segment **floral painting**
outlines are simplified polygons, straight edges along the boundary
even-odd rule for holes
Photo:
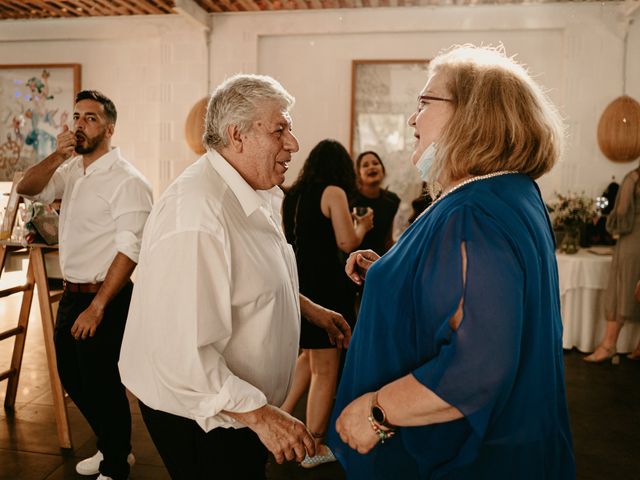
[[[80,90],[80,64],[44,64],[42,65],[0,65],[0,181],[12,181],[15,171],[23,171],[44,158],[55,150],[57,136],[63,125],[71,120],[75,94]]]

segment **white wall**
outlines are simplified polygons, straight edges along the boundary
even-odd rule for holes
[[[205,34],[180,16],[123,17],[14,21],[0,21],[0,64],[80,63],[82,67],[82,88],[101,90],[114,101],[118,110],[118,119],[112,144],[120,147],[126,157],[144,173],[153,185],[156,197],[177,174],[195,158],[184,142],[184,121],[192,105],[207,92],[207,55]]]
[[[298,99],[293,114],[295,131],[301,143],[301,149],[288,174],[287,183],[293,180],[310,149],[322,138],[334,137],[348,147],[350,126],[351,61],[355,59],[402,59],[431,58],[440,50],[456,43],[496,44],[501,41],[509,54],[515,54],[547,89],[565,117],[568,125],[568,147],[562,161],[539,182],[546,198],[552,197],[554,191],[585,191],[590,195],[600,194],[614,174],[618,180],[636,164],[615,164],[604,157],[597,146],[596,134],[597,122],[607,104],[622,93],[622,63],[624,20],[620,3],[572,3],[561,4],[511,5],[391,8],[230,14],[214,15],[211,48],[211,78],[213,87],[227,76],[239,72],[257,72],[275,76]],[[627,93],[640,100],[640,26],[637,21],[631,28],[628,45]]]

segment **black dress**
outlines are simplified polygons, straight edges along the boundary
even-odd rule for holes
[[[330,219],[322,214],[320,203],[326,185],[311,185],[297,195],[286,194],[283,204],[283,221],[286,238],[294,249],[299,276],[300,292],[314,302],[322,306],[341,313],[353,329],[355,321],[355,288],[346,275],[344,269],[345,261],[347,256],[338,249],[335,236]],[[333,348],[324,329],[315,326],[303,317],[301,324],[300,347],[310,349]]]
[[[370,198],[358,193],[354,198],[350,207],[371,207],[374,213],[374,226],[366,235],[358,249],[371,249],[381,256],[388,250],[386,243],[392,232],[394,218],[398,210],[400,202],[400,198],[393,192],[386,190],[382,190],[380,195],[376,198]]]

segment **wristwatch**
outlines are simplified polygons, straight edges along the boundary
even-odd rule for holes
[[[374,421],[379,425],[386,428],[392,430],[394,430],[398,427],[390,423],[387,420],[386,414],[384,410],[378,403],[378,392],[376,391],[373,396],[371,403],[370,414]]]

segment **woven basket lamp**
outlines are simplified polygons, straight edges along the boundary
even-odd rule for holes
[[[196,154],[201,155],[206,152],[202,139],[204,133],[205,119],[209,98],[208,96],[202,98],[195,103],[188,114],[185,125],[185,137],[188,145]]]
[[[602,152],[606,157],[615,162],[628,162],[632,161],[640,156],[640,103],[629,96],[622,95],[610,103],[603,112],[598,125],[597,136],[599,146]]]

